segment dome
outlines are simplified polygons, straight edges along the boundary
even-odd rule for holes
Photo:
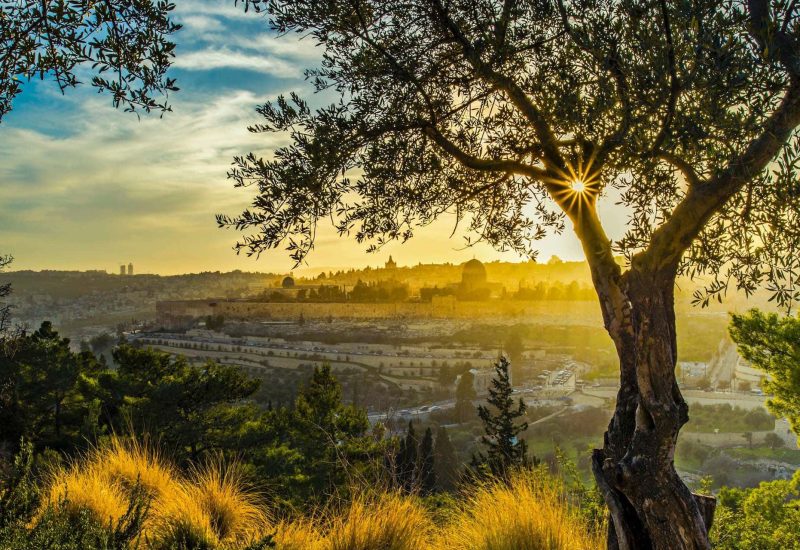
[[[281,284],[282,288],[292,288],[295,286],[295,282],[293,278],[291,276],[287,276],[283,279]]]
[[[462,270],[462,286],[466,287],[466,289],[475,289],[486,286],[487,276],[485,266],[478,259],[472,259],[465,263]]]

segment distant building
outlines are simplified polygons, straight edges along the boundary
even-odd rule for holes
[[[281,283],[281,287],[285,289],[295,288],[295,282],[292,276],[287,276],[285,277],[284,277]]]
[[[119,275],[124,276],[126,275],[126,267],[123,263],[122,265],[120,265]]]
[[[396,269],[397,265],[395,261],[393,259],[391,255],[390,256],[388,260],[385,264],[385,269],[389,270],[393,270]]]
[[[482,262],[476,259],[472,259],[465,263],[462,271],[461,290],[465,292],[471,292],[482,289],[487,287],[487,275],[485,267]]]
[[[488,391],[491,386],[495,373],[494,369],[490,368],[473,368],[468,370],[473,377],[473,389],[477,395],[484,395],[488,394]],[[458,387],[462,375],[458,375],[455,380],[454,387]]]
[[[134,273],[133,263],[129,263],[127,267],[127,274],[128,276],[132,276]]]

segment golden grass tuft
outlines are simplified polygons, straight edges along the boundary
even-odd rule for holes
[[[148,445],[113,437],[109,442],[88,452],[81,460],[53,472],[43,505],[63,506],[70,512],[86,509],[105,524],[115,523],[127,513],[135,487],[141,488],[150,500],[142,534],[145,548],[234,548],[245,546],[271,532],[270,521],[256,494],[249,491],[237,465],[227,466],[219,460],[209,462],[187,479],[178,475],[175,469]]]
[[[200,468],[195,470],[187,486],[188,492],[208,517],[215,536],[222,545],[245,545],[260,539],[268,533],[271,523],[259,496],[247,488],[241,469],[237,464],[226,464],[219,460],[212,460]]]
[[[342,513],[334,516],[330,523],[325,546],[326,550],[424,550],[429,548],[434,526],[427,511],[413,498],[389,492],[375,496],[357,496]]]
[[[161,457],[155,447],[138,441],[134,439],[124,439],[114,435],[107,444],[100,448],[95,449],[89,456],[89,462],[95,463],[113,483],[120,485],[129,494],[137,485],[151,498],[156,500],[160,497],[173,491],[179,482],[177,474],[173,466]]]
[[[442,550],[588,550],[604,548],[604,536],[600,533],[592,533],[585,519],[581,517],[577,508],[569,503],[561,482],[540,471],[527,471],[515,474],[509,483],[495,482],[483,484],[468,495],[440,534],[437,547]]]
[[[303,518],[290,521],[281,522],[276,526],[273,539],[276,545],[276,550],[326,550],[326,546],[325,541],[312,520]]]
[[[76,463],[56,470],[51,475],[51,481],[43,499],[43,509],[48,506],[63,507],[68,513],[76,513],[83,509],[87,510],[99,521],[105,524],[116,523],[127,512],[129,500],[124,492],[118,485],[110,483],[104,471],[93,464],[85,466]]]

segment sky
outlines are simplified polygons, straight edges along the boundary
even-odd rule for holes
[[[247,125],[259,122],[255,107],[293,90],[308,98],[314,93],[303,76],[304,69],[318,66],[321,53],[311,40],[292,35],[280,37],[269,31],[265,19],[234,6],[232,0],[180,0],[174,17],[185,27],[173,37],[178,45],[172,74],[181,90],[170,98],[172,113],[136,116],[113,108],[110,97],[85,84],[62,95],[53,82],[29,82],[0,127],[0,252],[14,255],[13,269],[104,269],[114,273],[120,264],[133,262],[137,273],[170,274],[241,269],[246,271],[287,272],[294,267],[285,250],[277,249],[257,259],[234,253],[233,246],[240,234],[216,228],[215,213],[238,214],[253,199],[253,190],[235,189],[226,175],[234,156],[255,152],[265,157],[288,140],[282,134],[249,134]],[[372,255],[352,239],[338,237],[329,226],[319,228],[316,247],[298,273],[340,268],[382,265],[391,253],[400,266],[439,262],[459,263],[469,259],[522,261],[515,253],[500,253],[486,245],[464,248],[464,234],[451,235],[454,219],[446,216],[405,243],[391,243]],[[569,226],[565,233],[539,241],[540,261],[555,254],[564,259],[583,259],[579,244]],[[601,200],[600,211],[613,238],[621,235],[625,216],[608,196]]]

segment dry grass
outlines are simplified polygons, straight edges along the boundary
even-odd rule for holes
[[[290,522],[288,521],[281,522],[275,527],[274,541],[278,550],[327,550],[326,542],[323,537],[319,532],[313,520],[307,519],[299,519]]]
[[[430,548],[430,542],[434,527],[428,513],[415,499],[389,492],[380,495],[356,497],[344,511],[332,518],[327,535],[325,548],[329,550],[424,550]]]
[[[114,438],[107,445],[91,451],[80,461],[54,472],[44,500],[45,505],[64,506],[70,513],[86,508],[105,524],[114,523],[127,513],[132,491],[138,484],[151,499],[141,538],[144,548],[190,548],[227,549],[240,548],[273,533],[278,550],[586,550],[603,548],[603,534],[591,531],[577,508],[570,503],[560,482],[542,471],[520,472],[508,484],[499,482],[487,483],[462,496],[456,508],[446,514],[442,525],[434,525],[432,512],[425,509],[418,498],[387,491],[363,492],[337,510],[291,521],[273,522],[259,496],[247,488],[240,468],[213,459],[184,478],[156,452],[146,445]]]
[[[140,487],[151,500],[143,528],[142,539],[149,547],[234,548],[243,546],[269,533],[271,528],[269,519],[257,496],[248,490],[236,466],[226,466],[220,461],[213,461],[198,469],[187,479],[178,475],[173,467],[148,445],[113,437],[110,442],[89,452],[81,460],[53,472],[43,505],[64,506],[70,512],[86,508],[102,523],[114,523],[127,513],[134,487]]]
[[[110,482],[104,472],[93,465],[88,466],[84,465],[74,464],[54,472],[50,485],[43,499],[43,506],[65,507],[69,513],[75,513],[82,509],[89,509],[97,519],[106,524],[115,524],[128,510],[128,499],[122,488]]]
[[[601,533],[592,533],[585,521],[567,499],[561,483],[541,471],[517,473],[508,484],[498,482],[485,484],[467,496],[439,536],[437,547],[442,550],[583,550],[605,548],[604,539]]]
[[[223,546],[231,546],[235,547],[249,544],[264,537],[269,531],[271,524],[261,500],[257,494],[248,490],[240,468],[235,464],[226,464],[219,460],[208,461],[202,468],[195,470],[187,486],[190,495],[208,517],[215,536]]]

